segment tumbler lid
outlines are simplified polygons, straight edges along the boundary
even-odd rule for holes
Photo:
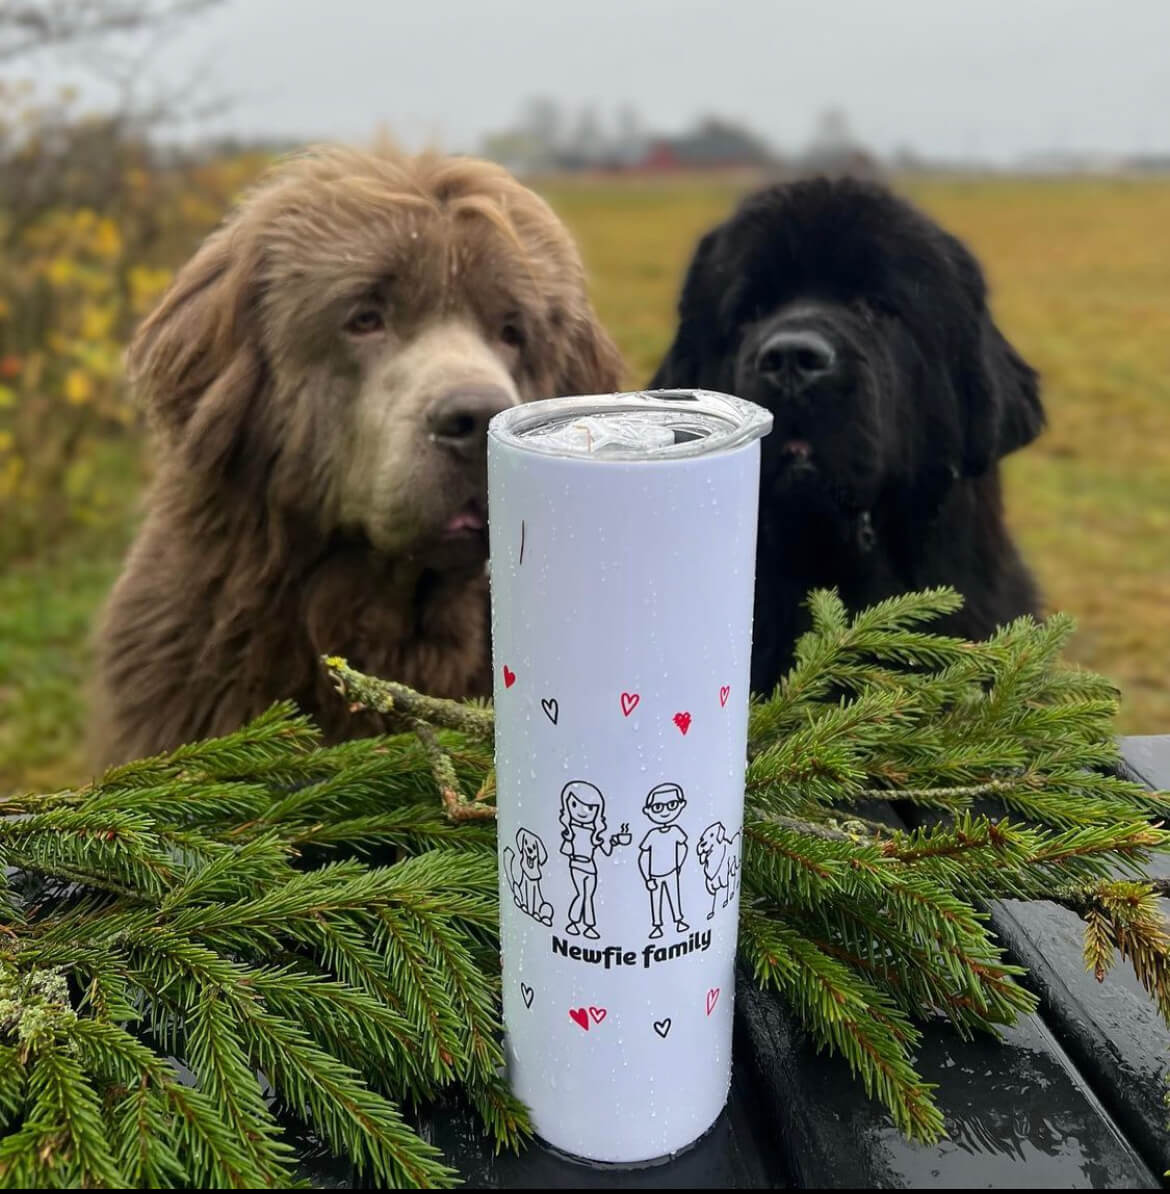
[[[713,391],[677,389],[548,399],[519,405],[494,415],[488,427],[489,438],[516,448],[555,456],[625,462],[668,460],[724,453],[766,435],[772,428],[772,414],[765,409],[743,399]]]

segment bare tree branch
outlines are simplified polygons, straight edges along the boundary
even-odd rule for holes
[[[109,117],[129,131],[141,132],[184,121],[203,120],[221,113],[231,105],[230,98],[209,88],[216,72],[211,57],[198,61],[187,76],[162,82],[150,70],[164,46],[180,32],[178,19],[164,21],[152,26],[131,46],[114,48],[104,41],[99,45],[87,43],[71,48],[72,54],[90,74],[106,83],[113,91],[116,98]],[[203,0],[196,7],[205,8],[221,0]]]
[[[131,34],[170,26],[218,4],[222,0],[0,0],[0,63],[5,63],[41,50],[85,43],[107,36]]]

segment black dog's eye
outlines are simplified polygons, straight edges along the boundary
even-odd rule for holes
[[[500,331],[499,335],[501,342],[508,346],[519,350],[524,347],[526,339],[523,329],[514,322],[509,322],[504,324]]]
[[[359,310],[353,314],[345,324],[345,331],[351,335],[362,336],[382,331],[385,327],[385,322],[381,311],[374,307],[367,307]]]
[[[849,306],[859,314],[864,320],[872,322],[880,318],[888,318],[895,314],[892,304],[875,297],[865,298],[858,297],[851,300]]]

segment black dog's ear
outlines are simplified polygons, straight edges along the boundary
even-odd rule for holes
[[[710,386],[716,383],[706,375],[722,354],[718,345],[717,314],[711,295],[716,292],[717,282],[711,275],[715,269],[715,247],[721,228],[717,227],[706,233],[698,243],[687,271],[678,306],[678,326],[674,339],[646,389],[668,389]]]
[[[1039,392],[1039,377],[997,328],[988,308],[985,282],[975,258],[956,240],[950,238],[957,265],[971,304],[960,334],[958,389],[963,401],[963,473],[975,477],[987,471],[999,459],[1034,440],[1046,423]]]
[[[985,334],[985,352],[991,361],[991,368],[998,379],[1003,397],[1000,413],[998,450],[1001,457],[1029,443],[1037,437],[1045,426],[1045,414],[1039,394],[1039,375],[1019,354],[988,316]]]
[[[988,312],[983,312],[979,331],[977,355],[969,364],[963,387],[966,400],[963,469],[968,476],[976,476],[986,472],[997,460],[1034,440],[1045,426],[1045,414],[1040,400],[1038,376],[1001,333]]]

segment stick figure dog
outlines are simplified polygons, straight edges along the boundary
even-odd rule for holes
[[[724,888],[722,907],[726,907],[738,888],[740,864],[739,853],[741,836],[738,831],[729,839],[722,823],[716,822],[705,829],[700,836],[696,848],[696,853],[703,868],[706,888],[712,895],[712,907],[706,918],[713,920],[719,889]]]
[[[522,826],[516,832],[516,846],[519,853],[519,874],[516,867],[516,853],[510,846],[504,849],[504,867],[517,906],[530,916],[546,925],[551,925],[554,909],[544,897],[541,889],[542,869],[548,859],[547,850],[541,838]]]

